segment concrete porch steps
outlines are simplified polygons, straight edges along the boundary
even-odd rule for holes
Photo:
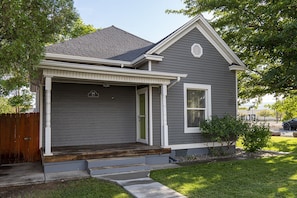
[[[101,159],[97,159],[87,160],[87,167],[88,171],[91,176],[100,176],[110,174],[114,174],[131,172],[136,171],[146,171],[150,169],[150,168],[146,163],[146,158],[144,157],[123,157],[121,158],[115,158]]]
[[[61,172],[76,171],[80,170],[82,171],[86,171],[92,175],[109,174],[138,171],[143,171],[148,170],[152,167],[161,166],[169,164],[169,154],[159,154],[155,155],[130,156],[123,157],[99,158],[92,157],[91,159],[68,160],[60,162],[43,162],[44,173],[56,173]]]

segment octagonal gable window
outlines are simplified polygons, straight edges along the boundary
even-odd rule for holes
[[[193,44],[191,48],[191,52],[194,57],[200,58],[203,54],[203,49],[200,44],[194,43],[196,44]]]

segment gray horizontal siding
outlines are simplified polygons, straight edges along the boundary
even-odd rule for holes
[[[82,145],[120,143],[135,142],[136,137],[135,108],[135,87],[119,87],[111,86],[108,88],[104,88],[100,85],[73,84],[59,83],[53,83],[52,94],[52,146],[59,146]],[[90,90],[96,90],[99,94],[99,98],[89,98],[88,94]]]
[[[229,64],[204,36],[200,33],[198,29],[194,29],[167,49],[161,54],[164,58],[162,62],[153,64],[152,70],[155,71],[182,73],[188,74],[187,78],[183,78],[180,82],[170,89],[168,91],[167,101],[169,133],[169,144],[200,143],[206,141],[200,134],[184,134],[184,105],[183,84],[186,83],[207,84],[211,85],[212,91],[212,114],[220,116],[226,114],[236,115],[236,94],[235,73],[228,69]],[[191,46],[195,43],[199,43],[203,49],[203,54],[201,58],[196,58],[191,55]]]
[[[152,105],[153,119],[153,145],[161,146],[161,119],[160,102],[160,88],[153,88],[153,101]]]

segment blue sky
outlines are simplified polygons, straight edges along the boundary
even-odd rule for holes
[[[91,24],[98,28],[104,28],[113,25],[126,31],[145,39],[153,42],[157,42],[190,20],[190,18],[181,14],[166,14],[165,9],[180,9],[185,7],[181,0],[74,0],[74,4],[77,10],[85,24]]]

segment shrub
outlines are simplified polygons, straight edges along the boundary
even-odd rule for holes
[[[242,135],[243,139],[243,146],[245,151],[250,152],[254,152],[259,150],[266,146],[271,136],[269,135],[271,134],[269,128],[269,127],[264,124],[256,125],[258,124],[251,124],[248,130]]]
[[[249,125],[243,121],[242,120],[238,120],[234,117],[229,115],[223,116],[225,117],[220,118],[217,116],[213,116],[211,120],[207,120],[201,123],[200,130],[201,128],[202,135],[203,135],[211,139],[211,141],[216,142],[223,144],[223,142],[227,142],[227,145],[229,149],[231,145],[233,145],[240,135],[245,134],[248,129]]]

